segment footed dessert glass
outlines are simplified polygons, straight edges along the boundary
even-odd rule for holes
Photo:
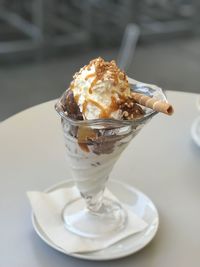
[[[105,186],[112,168],[122,152],[133,138],[141,129],[157,112],[151,110],[145,107],[145,114],[142,118],[133,120],[95,119],[97,120],[75,120],[70,118],[63,108],[64,101],[66,97],[66,92],[58,101],[55,107],[61,118],[68,161],[71,168],[73,178],[76,186],[80,193],[80,197],[73,200],[64,207],[62,215],[65,226],[68,230],[78,235],[90,238],[102,237],[106,235],[114,234],[118,231],[122,230],[126,225],[128,219],[125,211],[118,201],[112,200],[104,196]],[[145,94],[149,96],[153,96],[166,101],[166,99],[161,89],[157,87],[137,82],[133,86],[134,91]]]

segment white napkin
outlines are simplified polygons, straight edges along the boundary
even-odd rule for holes
[[[56,245],[61,248],[68,253],[74,253],[89,252],[97,250],[103,249],[131,235],[143,230],[147,227],[147,223],[135,214],[125,205],[123,205],[127,212],[128,218],[128,222],[125,228],[121,231],[114,235],[110,235],[105,237],[99,238],[93,238],[93,239],[82,237],[72,233],[65,228],[61,216],[61,212],[64,206],[71,200],[76,198],[80,196],[78,191],[75,186],[70,188],[64,188],[48,193],[34,191],[30,192],[27,192],[34,214],[41,228],[52,242]],[[105,196],[111,199],[117,199],[107,190],[105,190]]]

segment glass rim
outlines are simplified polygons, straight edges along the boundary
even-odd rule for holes
[[[151,118],[157,114],[158,112],[153,110],[146,113],[143,117],[130,120],[117,119],[109,118],[96,119],[88,120],[79,120],[69,117],[63,109],[61,101],[66,92],[64,92],[60,98],[59,98],[55,104],[55,109],[62,119],[69,122],[71,124],[75,126],[87,126],[107,124],[112,125],[125,125],[123,126],[132,125],[137,125]]]
[[[120,126],[118,125],[127,126],[132,126],[140,124],[146,121],[154,116],[159,113],[157,111],[147,108],[148,110],[146,114],[143,117],[139,118],[135,118],[131,120],[127,120],[110,118],[95,119],[89,120],[77,120],[69,117],[63,109],[63,106],[61,101],[69,89],[67,89],[61,96],[57,101],[55,105],[55,108],[57,112],[61,117],[63,119],[67,121],[75,126],[85,126],[100,125],[104,124]],[[133,87],[146,87],[146,88],[155,90],[162,92],[163,100],[167,102],[166,96],[164,91],[159,87],[153,84],[147,84],[133,79],[129,77],[128,76],[128,81],[130,86]],[[133,88],[131,90],[135,91]],[[137,90],[139,93],[141,92]]]

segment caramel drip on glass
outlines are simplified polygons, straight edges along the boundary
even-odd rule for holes
[[[78,129],[77,135],[78,139],[78,143],[80,147],[83,151],[88,153],[89,152],[88,141],[89,139],[93,139],[92,140],[96,138],[96,134],[95,131],[93,131],[90,127],[84,126],[80,126]]]
[[[88,145],[85,143],[78,143],[80,147],[84,152],[88,153],[89,151]]]

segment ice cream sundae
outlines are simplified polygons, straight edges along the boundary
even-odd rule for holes
[[[93,60],[74,75],[73,80],[68,88],[56,104],[56,109],[61,117],[65,140],[67,154],[73,177],[83,199],[76,200],[65,208],[63,215],[66,228],[75,233],[83,236],[92,237],[97,237],[114,231],[124,226],[126,222],[126,214],[119,204],[107,199],[103,199],[103,193],[107,179],[116,161],[121,153],[146,122],[159,111],[170,115],[173,111],[172,106],[168,104],[164,95],[160,88],[135,81],[131,83],[125,73],[119,69],[114,61],[106,62],[101,57]],[[87,208],[84,210],[85,202]]]

